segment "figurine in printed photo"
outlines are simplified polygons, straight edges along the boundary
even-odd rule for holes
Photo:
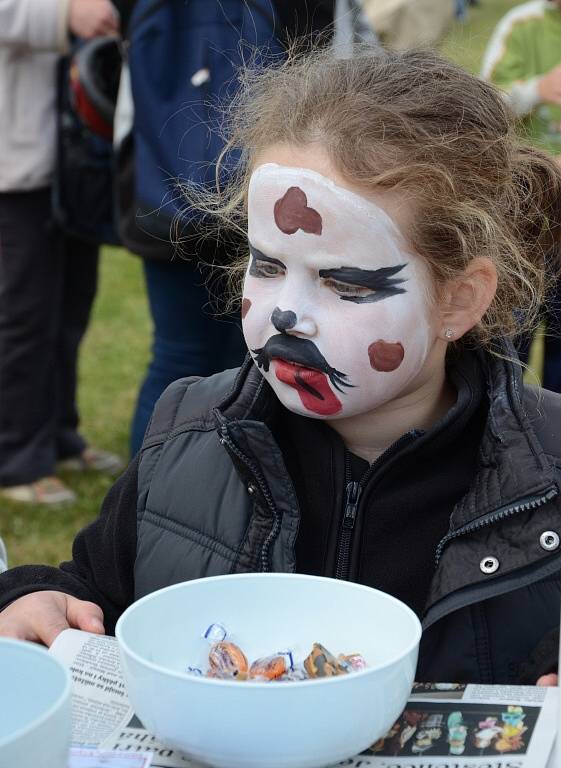
[[[478,725],[479,730],[476,731],[474,735],[474,743],[476,748],[482,750],[488,749],[501,732],[501,727],[497,725],[497,718],[492,717],[488,717],[484,720],[479,722]]]
[[[500,753],[516,752],[521,750],[526,745],[522,738],[523,733],[528,730],[524,723],[526,715],[520,706],[509,705],[506,711],[501,713],[502,726],[500,736],[495,743],[495,750]]]
[[[506,711],[501,713],[501,719],[503,723],[503,735],[513,735],[521,731],[523,727],[523,722],[526,716],[522,707],[519,706],[509,705]]]
[[[442,735],[443,714],[430,714],[423,723],[423,727],[417,731],[412,749],[412,754],[422,754],[430,749],[434,746],[434,742],[438,740]]]
[[[416,733],[419,726],[426,718],[426,713],[412,710],[405,710],[390,732],[385,738],[385,743],[383,746],[384,754],[394,756],[401,754],[408,743]],[[381,750],[382,746],[377,751],[378,754]]]
[[[452,712],[449,716],[447,721],[448,731],[448,735],[449,753],[452,755],[462,755],[465,749],[465,744],[467,736],[467,728],[464,723],[462,712]]]
[[[402,750],[405,745],[415,734],[419,726],[426,719],[426,714],[422,712],[406,710],[403,714],[403,718],[405,722],[399,739],[401,748]]]
[[[494,747],[496,751],[502,754],[519,752],[525,747],[525,743],[522,739],[522,732],[521,732],[509,737],[502,736],[495,742]]]

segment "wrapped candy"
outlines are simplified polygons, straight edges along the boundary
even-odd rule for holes
[[[285,674],[288,670],[286,660],[283,655],[272,655],[272,656],[261,658],[253,662],[249,671],[249,678],[253,680],[262,681],[274,680],[279,678]]]
[[[286,675],[294,671],[293,653],[289,650],[284,650],[268,657],[264,657],[257,660],[251,665],[249,672],[249,678],[258,681],[277,680]]]
[[[213,644],[210,649],[209,654],[209,670],[207,674],[210,677],[247,679],[249,668],[248,660],[243,652],[238,646],[231,642],[222,641]]]
[[[292,650],[283,650],[269,656],[259,658],[250,665],[246,656],[240,647],[229,639],[227,629],[221,623],[213,623],[206,630],[203,635],[210,645],[208,656],[208,667],[206,671],[194,666],[188,666],[186,670],[189,674],[224,680],[281,681],[296,681],[341,675],[363,669],[367,666],[363,657],[358,653],[348,654],[340,654],[337,658],[319,643],[314,643],[312,650],[302,665],[295,666]]]
[[[345,668],[349,672],[365,669],[367,666],[366,662],[361,654],[355,653],[351,654],[339,654],[337,658],[339,665]]]
[[[348,673],[348,666],[340,663],[324,646],[319,643],[314,643],[311,652],[304,662],[304,667],[310,678],[326,677],[335,676]]]

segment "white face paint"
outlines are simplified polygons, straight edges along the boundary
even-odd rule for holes
[[[244,337],[257,365],[284,405],[292,411],[311,417],[340,418],[367,412],[397,397],[421,371],[435,338],[429,320],[430,277],[422,259],[409,252],[400,231],[384,210],[368,200],[340,186],[315,171],[272,164],[259,165],[250,179],[248,206],[248,234],[251,254],[245,280],[242,310]]]

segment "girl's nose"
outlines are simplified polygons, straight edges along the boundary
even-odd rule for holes
[[[277,330],[282,333],[293,328],[297,322],[297,318],[296,313],[290,310],[282,311],[279,307],[275,307],[271,316],[271,321],[275,328]]]
[[[311,318],[305,316],[299,317],[293,310],[282,310],[276,306],[271,315],[271,321],[276,330],[281,333],[291,333],[296,335],[300,334],[306,336],[313,336],[317,330],[314,322]]]

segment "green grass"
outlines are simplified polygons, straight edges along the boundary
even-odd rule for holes
[[[81,354],[79,401],[82,417],[82,430],[91,443],[126,456],[128,449],[128,432],[136,394],[146,366],[150,341],[150,323],[142,278],[141,261],[118,249],[105,248],[102,253],[100,283],[92,320]],[[6,540],[11,565],[33,562],[57,563],[70,557],[72,541],[77,531],[97,515],[101,502],[111,483],[108,478],[91,474],[80,476],[66,474],[61,477],[78,493],[79,501],[70,508],[48,508],[0,503],[0,534]],[[468,23],[454,26],[442,45],[442,50],[457,62],[474,72],[478,71],[481,57],[493,27],[501,16],[516,3],[512,0],[480,0],[481,5],[471,9]]]

